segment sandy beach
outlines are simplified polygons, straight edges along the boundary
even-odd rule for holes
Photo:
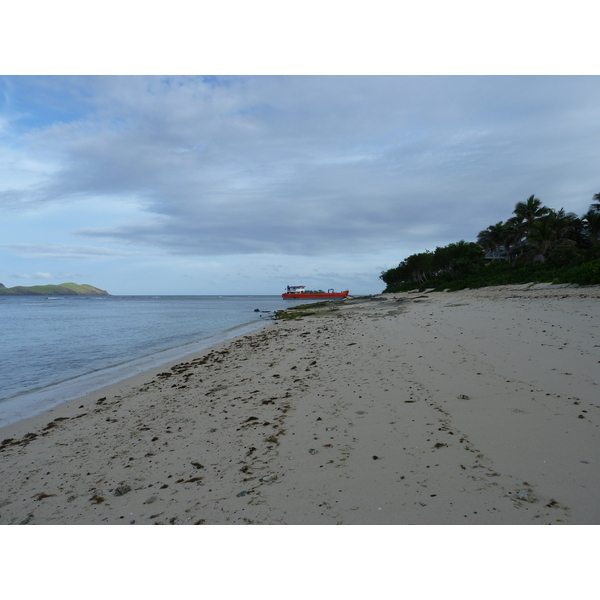
[[[336,303],[296,320],[276,321],[251,334],[230,340],[199,354],[142,374],[0,430],[1,455],[0,524],[440,524],[600,524],[600,288],[539,285],[493,287],[452,293],[398,293]]]

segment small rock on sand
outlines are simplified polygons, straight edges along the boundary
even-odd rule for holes
[[[114,494],[116,496],[121,496],[131,491],[131,487],[128,485],[120,485],[115,489]]]

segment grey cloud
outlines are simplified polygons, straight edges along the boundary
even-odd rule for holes
[[[85,258],[110,257],[140,256],[144,253],[136,251],[126,251],[117,249],[88,246],[63,245],[59,244],[41,244],[19,243],[12,243],[10,244],[0,244],[0,248],[4,248],[25,257],[32,257],[37,258],[41,257],[52,258]]]
[[[70,278],[75,278],[78,276],[74,273],[66,272],[61,272],[54,274],[42,272],[38,272],[34,274],[12,274],[11,277],[18,279],[35,279],[54,280],[59,279],[66,280]]]
[[[162,249],[168,253],[207,255],[250,253],[327,254],[351,250],[367,252],[409,241],[430,247],[464,238],[473,240],[480,229],[509,215],[515,203],[534,193],[549,205],[584,212],[598,184],[595,145],[600,136],[600,79],[593,77],[254,77],[226,78],[79,78],[70,96],[79,117],[73,123],[42,128],[30,134],[31,142],[50,149],[59,139],[64,168],[49,177],[36,202],[74,201],[91,196],[126,196],[145,206],[150,223],[78,230],[79,235]],[[68,80],[62,80],[61,94],[70,91]]]
[[[36,198],[36,192],[30,189],[6,189],[1,191],[0,192],[0,205],[3,209],[16,210],[22,209],[25,206],[34,202]]]

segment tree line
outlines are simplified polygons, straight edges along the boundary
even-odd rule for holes
[[[589,284],[600,283],[600,193],[594,195],[588,211],[580,217],[561,208],[557,210],[544,206],[541,200],[532,195],[523,202],[517,202],[510,218],[489,226],[478,234],[475,242],[461,241],[409,256],[396,267],[382,272],[380,278],[387,286],[384,292],[403,291],[412,287],[441,289],[445,286],[450,289],[532,281],[548,281]]]

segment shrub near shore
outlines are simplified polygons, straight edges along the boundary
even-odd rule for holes
[[[387,286],[383,293],[392,293],[414,289],[455,290],[499,285],[549,282],[588,285],[600,284],[600,194],[596,194],[588,212],[580,218],[561,209],[557,211],[543,206],[540,200],[532,196],[525,202],[517,203],[511,219],[490,226],[478,234],[476,243],[463,241],[409,256],[395,268],[382,272],[380,277]]]

